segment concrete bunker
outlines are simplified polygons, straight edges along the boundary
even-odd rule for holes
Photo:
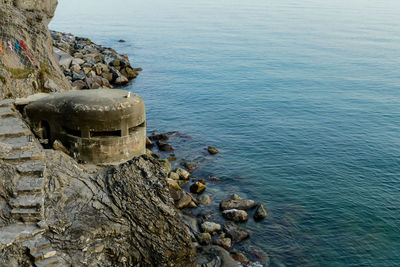
[[[36,135],[43,139],[48,139],[48,143],[52,145],[55,140],[59,140],[69,151],[71,156],[81,161],[98,164],[105,164],[122,162],[145,153],[146,132],[145,107],[142,99],[137,95],[123,90],[113,89],[98,89],[94,90],[72,91],[53,94],[28,104],[25,108],[26,115]]]

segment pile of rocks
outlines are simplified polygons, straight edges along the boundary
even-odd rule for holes
[[[113,48],[106,48],[96,44],[87,38],[77,37],[71,34],[52,31],[51,35],[53,39],[53,47],[54,53],[67,79],[71,82],[74,89],[95,89],[103,87],[110,88],[114,86],[120,86],[128,84],[129,80],[136,78],[142,68],[133,68],[130,63],[128,56],[118,54]]]

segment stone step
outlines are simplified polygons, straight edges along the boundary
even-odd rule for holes
[[[12,107],[15,105],[13,105],[15,101],[15,99],[3,99],[5,100],[1,100],[0,103],[0,107]]]
[[[1,142],[6,144],[10,146],[14,150],[26,150],[34,146],[34,142],[32,142],[30,141],[34,139],[33,135],[29,135],[27,136],[23,136],[12,138],[3,139]]]
[[[60,263],[60,259],[57,257],[53,257],[45,259],[44,259],[40,261],[35,262],[36,267],[54,267],[58,264]]]
[[[19,195],[28,193],[38,193],[42,192],[42,190],[44,179],[38,176],[22,176],[18,181],[16,186],[16,190],[18,194]]]
[[[15,137],[26,136],[31,134],[30,130],[25,124],[20,117],[6,117],[0,119],[0,139]]]
[[[35,208],[16,208],[11,210],[11,214],[14,216],[18,216],[16,215],[31,217],[38,216],[42,216],[42,211]]]
[[[34,224],[13,224],[0,228],[0,250],[10,245],[14,242],[22,242],[34,237],[35,236],[44,232],[45,230],[46,229],[41,229]]]
[[[18,196],[15,198],[11,199],[9,203],[12,208],[37,208],[39,211],[42,207],[43,203],[43,197],[41,193],[37,194],[27,195],[22,195]]]
[[[40,150],[36,148],[32,148],[34,149],[24,150],[18,150],[10,153],[3,159],[6,161],[13,161],[13,162],[17,161],[36,160],[43,160],[45,156],[43,152]]]
[[[33,161],[22,162],[15,165],[17,170],[20,174],[31,175],[38,175],[42,176],[45,170],[46,165],[45,162],[44,162],[40,160],[31,160]]]
[[[35,261],[36,262],[41,261],[45,259],[48,259],[55,256],[56,255],[56,251],[50,246],[50,247],[43,249],[37,251],[33,253],[29,253],[34,257]]]
[[[27,240],[22,243],[22,246],[24,246],[28,248],[30,252],[31,256],[32,255],[36,253],[41,250],[44,250],[51,247],[51,243],[45,238],[41,235],[38,235],[31,239],[29,239]]]
[[[12,209],[11,211],[11,215],[12,215],[14,219],[19,220],[23,222],[28,223],[38,222],[42,220],[43,218],[43,212],[44,211],[35,209],[27,208],[21,208],[17,209]]]
[[[17,116],[17,114],[13,108],[9,106],[4,106],[6,107],[0,107],[0,119],[2,118],[9,117],[13,117]]]

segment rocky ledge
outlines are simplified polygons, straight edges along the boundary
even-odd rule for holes
[[[53,42],[53,49],[56,57],[66,78],[70,81],[74,89],[96,89],[102,87],[112,88],[114,86],[122,86],[128,84],[130,80],[137,77],[142,68],[133,68],[130,63],[128,56],[118,54],[114,49],[101,46],[94,43],[88,38],[77,37],[71,34],[51,31],[51,35]]]

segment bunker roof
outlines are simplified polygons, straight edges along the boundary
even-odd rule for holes
[[[116,129],[120,128],[121,122],[127,123],[130,128],[139,125],[145,121],[145,107],[142,99],[138,95],[124,90],[114,89],[95,89],[93,90],[76,90],[58,93],[53,94],[33,102],[26,106],[26,112],[29,117],[38,120],[58,121],[61,125],[66,125],[72,129],[86,127],[97,129]]]

